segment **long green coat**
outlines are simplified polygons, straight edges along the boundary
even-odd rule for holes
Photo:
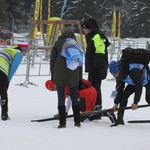
[[[68,69],[66,65],[66,58],[65,58],[59,54],[61,53],[63,44],[66,38],[75,38],[74,34],[70,32],[68,32],[63,34],[62,34],[55,43],[52,49],[51,55],[50,58],[50,66],[51,74],[53,78],[53,83],[57,86],[62,87],[66,86],[71,87],[77,86],[79,83],[79,66],[77,69],[73,70]]]

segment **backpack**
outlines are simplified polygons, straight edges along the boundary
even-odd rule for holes
[[[141,48],[135,49],[128,47],[122,50],[122,54],[121,59],[120,59],[123,70],[123,76],[125,79],[128,74],[129,72],[129,64],[134,63],[143,64],[148,70],[148,65],[150,61],[150,51]]]

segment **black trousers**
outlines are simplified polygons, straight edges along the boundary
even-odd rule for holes
[[[6,113],[8,110],[8,98],[7,94],[8,86],[8,78],[6,74],[0,70],[0,91],[1,99],[0,104],[1,102],[2,113]]]
[[[96,89],[97,93],[97,97],[95,105],[101,105],[102,107],[102,98],[101,87],[102,79],[101,81],[101,76],[99,72],[95,72],[97,73],[89,73],[88,75],[88,79],[91,83],[94,88]]]
[[[135,91],[134,85],[127,85],[125,89],[124,90],[123,94],[119,107],[126,107],[127,105],[128,100],[129,96],[133,94]],[[150,104],[150,81],[145,87],[145,99],[148,104]],[[118,119],[123,119],[124,114],[124,110],[120,111],[118,111]]]

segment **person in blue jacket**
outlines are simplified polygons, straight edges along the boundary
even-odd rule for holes
[[[8,115],[8,97],[7,92],[9,85],[10,82],[14,74],[17,69],[23,58],[26,54],[28,49],[28,45],[26,44],[17,44],[16,46],[8,47],[10,48],[5,48],[2,50],[0,50],[0,92],[1,98],[0,102],[2,110],[1,113],[1,119],[4,121],[10,119]]]
[[[123,72],[125,68],[123,66],[121,62],[122,61],[113,61],[109,64],[109,68],[110,72],[116,79],[117,84],[116,85],[116,91],[117,93],[115,98],[114,99],[114,104],[113,108],[115,112],[116,111],[118,107],[126,107],[127,105],[128,100],[129,96],[133,94],[134,92],[133,102],[131,106],[132,108],[132,110],[136,110],[138,108],[138,104],[141,98],[143,87],[145,87],[146,88],[145,93],[145,98],[147,103],[150,104],[150,82],[149,69],[147,69],[147,66],[142,65],[144,64],[133,63],[129,64],[129,70],[127,74],[128,75],[124,77],[124,73]],[[115,123],[112,126],[124,125],[124,119],[123,121],[124,114],[124,110],[119,110],[118,113],[117,119]]]

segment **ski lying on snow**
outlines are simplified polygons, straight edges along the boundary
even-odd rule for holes
[[[83,121],[88,118],[91,114],[101,114],[108,111],[113,111],[113,109],[107,109],[103,110],[99,110],[87,112],[84,112],[80,114],[81,120],[82,121]],[[49,118],[39,119],[31,120],[31,122],[43,122],[48,121],[57,120],[60,118],[58,117],[53,117]],[[72,113],[71,115],[67,115],[66,118],[70,118],[74,116]]]
[[[31,120],[31,122],[43,122],[47,121],[58,120],[60,118],[58,117],[53,117],[49,118],[39,119]],[[70,118],[74,116],[72,115],[67,115],[66,118]]]
[[[131,120],[129,121],[127,122],[129,123],[150,123],[150,120]]]
[[[83,121],[88,118],[91,114],[93,114],[97,113],[95,114],[105,112],[101,110],[99,111],[97,111],[85,112],[81,114],[80,113],[81,121]],[[58,117],[53,117],[49,118],[39,119],[31,120],[31,122],[43,122],[48,121],[57,120],[60,118]],[[71,115],[67,115],[66,118],[70,118],[74,116],[72,113]]]
[[[115,111],[111,108],[107,109],[101,110],[97,110],[88,112],[84,112],[80,114],[81,120],[83,121],[89,117],[90,115],[95,114],[102,114],[106,112],[111,112]],[[31,120],[31,122],[43,122],[48,121],[57,120],[60,118],[58,117],[53,117],[49,118],[39,119]],[[125,110],[132,109],[132,107],[130,106],[128,107],[122,107],[117,109],[118,111],[121,110]],[[138,108],[149,107],[150,105],[139,105]],[[67,115],[66,118],[69,118],[73,117],[73,114],[69,115]]]

